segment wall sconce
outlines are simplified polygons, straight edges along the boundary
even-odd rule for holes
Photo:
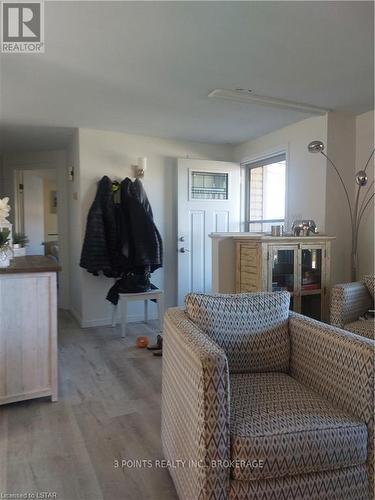
[[[145,157],[140,157],[139,159],[138,157],[138,161],[137,165],[134,166],[135,173],[135,177],[138,178],[143,178],[146,170],[147,170],[147,158]]]

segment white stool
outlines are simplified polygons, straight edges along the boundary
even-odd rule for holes
[[[156,301],[158,310],[158,316],[160,331],[164,330],[163,329],[163,322],[164,308],[163,291],[158,289],[156,290],[151,290],[147,292],[137,293],[119,293],[119,301],[118,305],[120,306],[121,314],[121,337],[124,338],[126,334],[127,319],[128,305],[128,301],[144,300],[144,320],[147,325],[148,321],[148,301],[153,299]],[[116,326],[116,314],[117,306],[114,306],[113,310],[112,321],[112,326]]]

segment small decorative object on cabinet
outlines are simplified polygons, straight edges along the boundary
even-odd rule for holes
[[[248,237],[236,237],[236,293],[242,293],[260,291],[280,291],[285,290],[291,292],[291,309],[313,318],[323,320],[327,318],[330,269],[330,244],[333,237],[324,236],[294,237],[275,237],[263,235]]]

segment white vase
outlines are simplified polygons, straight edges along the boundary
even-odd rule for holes
[[[10,263],[10,261],[9,254],[7,250],[0,249],[0,268],[4,268],[9,267]]]

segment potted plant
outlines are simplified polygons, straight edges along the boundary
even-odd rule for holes
[[[8,267],[10,264],[11,248],[9,242],[10,230],[6,228],[2,228],[0,231],[0,268]]]
[[[29,241],[28,237],[24,233],[20,232],[13,234],[13,248],[14,256],[25,256],[26,254],[26,246]]]

